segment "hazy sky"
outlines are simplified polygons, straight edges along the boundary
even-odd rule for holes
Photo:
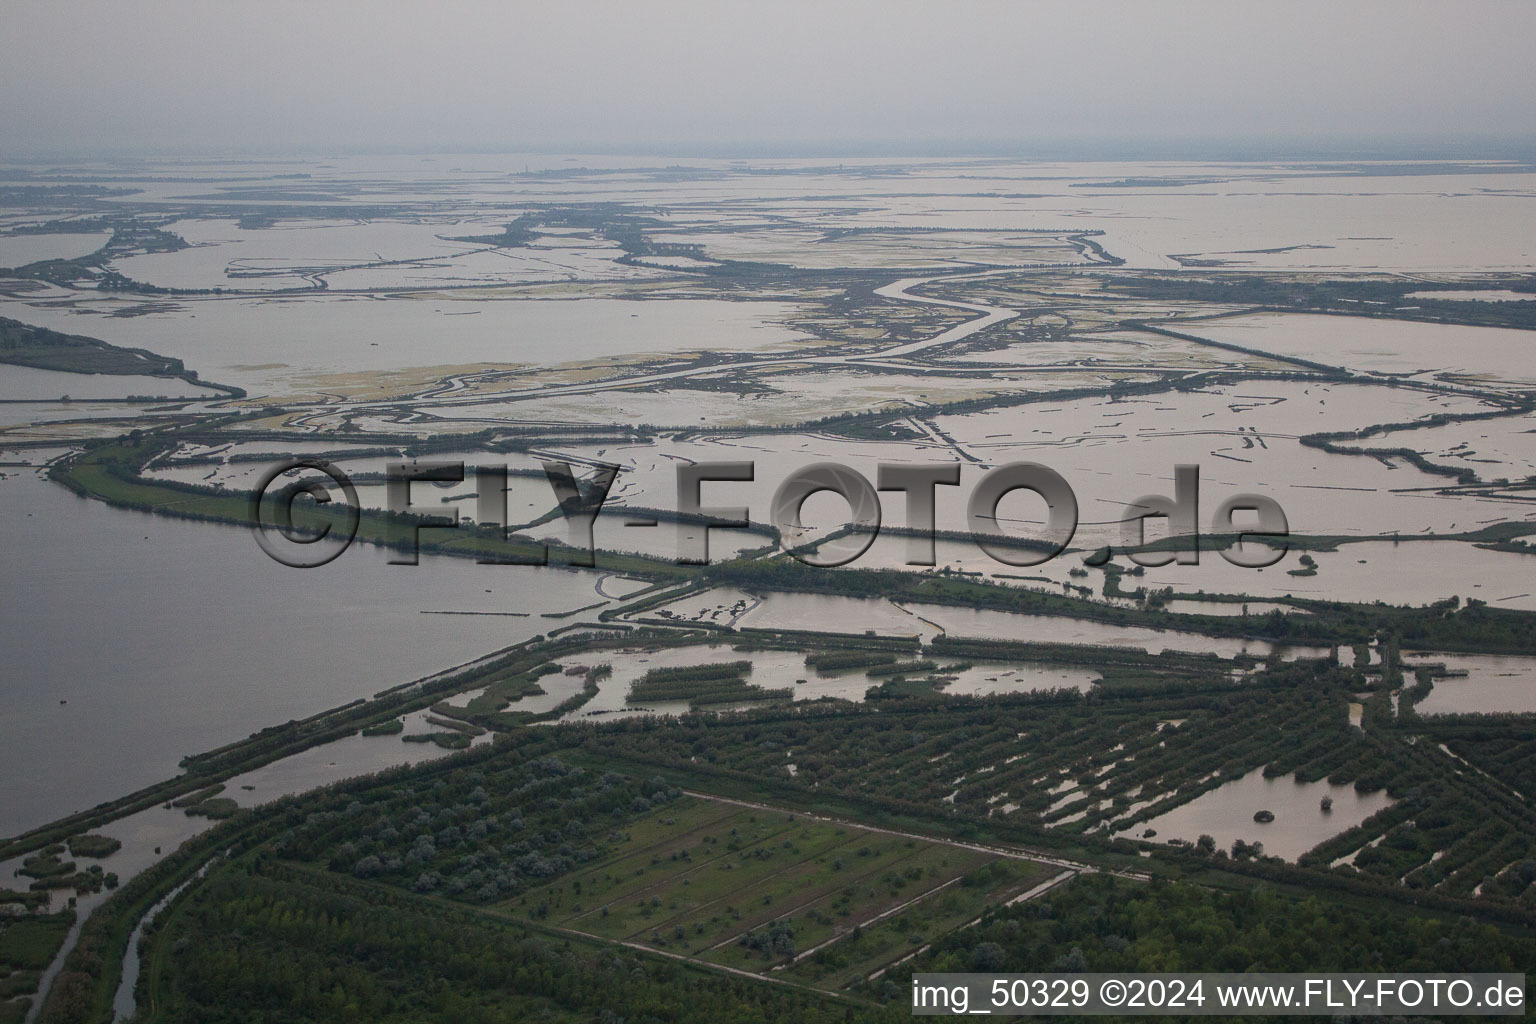
[[[777,146],[836,153],[874,144],[897,150],[942,152],[949,146],[1026,150],[1041,141],[1154,145],[1172,139],[1329,137],[1346,145],[1395,137],[1536,139],[1536,3],[1388,0],[1305,2],[900,2],[514,3],[392,2],[4,2],[0,38],[0,155],[451,148],[475,149],[630,148],[753,152]]]

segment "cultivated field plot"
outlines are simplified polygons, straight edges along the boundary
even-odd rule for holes
[[[741,970],[779,974],[826,987],[838,987],[902,958],[935,938],[978,917],[987,905],[1021,893],[1050,873],[1045,866],[1019,858],[778,811],[689,798],[632,823],[608,855],[583,870],[521,895],[516,903],[549,924],[614,941],[631,942]]]

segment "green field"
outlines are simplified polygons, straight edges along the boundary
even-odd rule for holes
[[[986,852],[772,810],[748,808],[704,799],[688,799],[632,823],[603,858],[577,872],[521,895],[508,907],[525,911],[551,925],[610,940],[635,943],[754,973],[783,970],[816,983],[855,965],[866,973],[917,948],[908,941],[919,932],[925,942],[977,917],[988,903],[1022,891],[1047,873],[1041,865]]]
[[[953,883],[924,897],[920,903],[907,906],[814,953],[814,944],[806,944],[808,954],[787,965],[780,976],[827,989],[845,988],[914,953],[951,932],[980,918],[988,907],[1000,905],[1044,880],[1053,870],[1033,862],[997,856],[977,868],[955,876]]]
[[[0,1024],[23,1020],[30,1000],[19,997],[30,997],[35,993],[42,973],[57,953],[75,919],[74,910],[66,910],[58,914],[30,915],[12,918],[0,918]],[[10,894],[0,889],[0,902],[5,902]]]

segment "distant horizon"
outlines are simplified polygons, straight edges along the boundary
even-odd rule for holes
[[[252,5],[86,3],[65,8],[12,0],[0,54],[0,151],[17,155],[467,151],[717,154],[744,158],[815,153],[1061,157],[1292,158],[1531,154],[1536,144],[1535,4],[1484,2],[1202,0],[1170,3],[1040,0],[1028,3],[785,2],[762,6],[681,0],[635,6],[577,0],[559,7],[458,1],[426,11],[402,2],[303,4],[288,0]]]
[[[702,144],[674,141],[617,144],[577,140],[562,144],[471,143],[441,144],[387,142],[333,146],[301,145],[244,148],[231,145],[175,147],[119,147],[0,150],[0,164],[29,164],[102,160],[137,162],[220,161],[451,155],[488,156],[637,157],[741,161],[758,160],[984,160],[1037,162],[1074,161],[1116,163],[1142,162],[1281,163],[1377,163],[1487,161],[1536,163],[1536,138],[1512,135],[1468,138],[1382,137],[1356,142],[1334,137],[1195,137],[1152,140],[1112,138],[1057,139],[1011,144],[970,140],[872,140],[840,144],[815,140],[776,144],[743,142]]]

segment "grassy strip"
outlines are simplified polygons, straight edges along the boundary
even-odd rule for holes
[[[69,334],[0,317],[0,363],[73,373],[142,376],[182,380],[195,385],[222,392],[231,398],[243,398],[247,394],[243,389],[200,380],[196,371],[187,371],[181,359],[162,356],[144,349],[120,347],[95,338]]]
[[[143,438],[100,445],[51,467],[49,476],[75,492],[120,507],[198,520],[252,526],[250,495],[143,477],[140,468],[169,448],[162,438]],[[421,526],[416,542],[420,552],[516,564],[582,564],[587,553],[555,544],[547,545],[516,537],[502,537],[496,529],[434,526],[432,521],[365,508],[360,512],[355,540],[397,550],[410,550],[410,534]],[[598,550],[592,558],[593,568],[648,577],[688,577],[698,570],[643,556]],[[299,526],[316,530],[329,527],[339,532],[344,529],[347,512],[327,506],[307,509]]]
[[[833,674],[842,670],[867,669],[873,670],[878,667],[892,664],[898,659],[895,653],[869,651],[835,651],[831,652],[816,652],[806,655],[804,664],[822,674]]]
[[[1263,639],[1283,644],[1328,646],[1360,643],[1382,634],[1397,634],[1404,646],[1421,649],[1536,654],[1536,613],[1494,608],[1471,602],[1459,610],[1449,601],[1418,607],[1352,604],[1291,598],[1288,603],[1310,611],[1312,615],[1289,615],[1278,612],[1244,617],[1177,614],[1144,608],[1118,606],[1044,592],[977,581],[888,570],[845,569],[829,572],[788,559],[727,564],[707,568],[710,580],[739,588],[883,598],[898,602],[923,602],[1014,613],[1064,617],[1224,637]],[[1536,529],[1536,524],[1505,524],[1516,531]],[[816,645],[815,633],[802,633],[808,645]],[[771,631],[788,637],[792,631]]]
[[[787,699],[793,695],[790,688],[770,689],[748,683],[738,675],[712,678],[696,678],[681,680],[648,682],[644,678],[633,684],[629,696],[630,702],[689,701],[691,705],[706,705],[758,700]]]

